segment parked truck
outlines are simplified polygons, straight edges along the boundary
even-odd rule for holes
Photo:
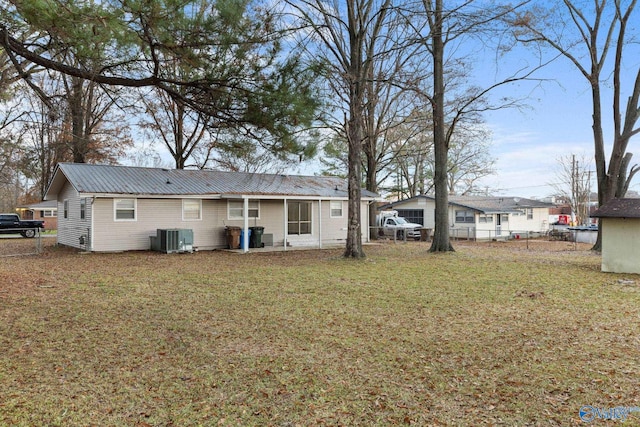
[[[398,211],[383,211],[377,215],[376,221],[379,232],[379,235],[393,237],[395,234],[395,238],[400,239],[411,239],[419,240],[421,236],[421,231],[422,225],[415,223],[411,223],[404,218],[398,216]]]
[[[45,229],[44,221],[38,220],[21,220],[17,214],[5,213],[7,214],[0,214],[0,234],[19,234],[26,238],[33,238],[40,229]]]

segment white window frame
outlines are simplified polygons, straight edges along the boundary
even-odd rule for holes
[[[526,212],[527,218],[527,220],[533,220],[533,208],[527,208]]]
[[[243,215],[244,207],[244,200],[228,199],[227,202],[227,210],[228,214],[227,216],[229,220],[240,220],[244,219]],[[260,200],[248,200],[248,211],[250,219],[260,219]],[[256,211],[256,216],[252,216],[252,211]]]
[[[86,198],[81,198],[80,201],[80,218],[81,220],[85,220],[86,218],[86,208],[87,202]]]
[[[455,210],[455,223],[475,223],[475,215],[474,211],[470,210]]]
[[[480,214],[479,217],[479,223],[493,223],[493,215],[491,214]]]
[[[292,217],[288,215],[287,228],[287,235],[290,236],[294,235],[303,236],[313,235],[313,203],[309,201],[296,201],[288,203],[287,209],[295,205],[298,208],[297,219],[292,219]],[[304,220],[300,219],[301,206],[303,205],[308,208],[309,220]],[[308,224],[308,232],[301,232],[302,224]],[[298,231],[296,232],[291,232],[291,225],[295,225]]]
[[[330,217],[333,218],[342,218],[344,215],[344,210],[343,201],[339,200],[333,200],[331,201],[330,202]],[[339,208],[339,214],[334,214],[334,211],[337,211]]]
[[[202,220],[202,199],[182,199],[182,220],[185,221],[197,221]],[[197,217],[198,218],[189,218],[184,214],[188,211],[185,208],[185,203],[189,203],[191,202],[195,202],[198,204]]]
[[[68,219],[69,207],[69,203],[68,199],[64,199],[63,204],[63,217],[64,219]]]
[[[113,215],[114,221],[119,222],[130,222],[137,221],[137,198],[118,198],[113,200]],[[125,209],[118,209],[118,202],[121,201],[133,201],[133,209],[126,209],[127,210],[133,210],[133,218],[117,218],[117,214],[119,210],[124,211]]]

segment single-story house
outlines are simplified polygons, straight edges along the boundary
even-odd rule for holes
[[[57,229],[57,202],[53,200],[24,205],[17,208],[18,213],[23,220],[41,220],[45,221],[45,229],[49,230],[53,230]]]
[[[186,229],[193,233],[193,250],[209,250],[227,247],[228,227],[240,227],[243,231],[243,249],[247,251],[248,234],[250,227],[263,227],[262,243],[285,248],[293,246],[317,247],[344,242],[347,235],[348,192],[346,180],[333,177],[301,176],[274,174],[260,174],[203,170],[183,170],[105,165],[61,163],[57,167],[44,199],[58,201],[58,243],[95,252],[109,251],[148,250],[159,229]],[[361,206],[364,230],[368,229],[368,208],[377,195],[363,189]],[[364,240],[369,233],[363,232]]]
[[[602,255],[601,268],[603,272],[628,273],[640,274],[640,199],[613,199],[602,206],[591,215],[600,219],[601,241],[601,251]]]
[[[537,200],[515,197],[450,196],[449,197],[449,213],[450,235],[455,238],[483,240],[510,237],[525,237],[530,233],[546,233],[549,228],[549,209],[554,206],[550,203],[542,202]],[[384,205],[379,209],[392,209],[397,211],[399,216],[403,217],[411,222],[420,224],[427,228],[435,228],[435,197],[427,195],[419,195],[414,197]]]

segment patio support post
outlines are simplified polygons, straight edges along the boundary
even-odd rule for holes
[[[243,252],[244,253],[248,252],[249,243],[248,228],[249,224],[248,213],[249,200],[247,196],[243,196],[243,218],[244,222],[243,227],[244,231],[243,236],[243,240],[242,244]]]
[[[322,201],[320,198],[318,201],[318,233],[319,249],[322,249]]]
[[[283,226],[284,244],[284,251],[288,250],[287,249],[287,235],[288,215],[288,211],[287,200],[285,197],[283,201],[284,207],[284,216],[283,214],[284,222]]]

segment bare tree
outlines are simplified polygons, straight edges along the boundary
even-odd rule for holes
[[[61,75],[64,91],[62,95],[65,100],[65,107],[64,122],[65,130],[63,134],[64,142],[71,154],[73,163],[100,162],[114,163],[123,154],[126,147],[133,143],[128,133],[129,127],[127,121],[117,115],[116,99],[121,95],[117,93],[107,93],[99,85],[94,82],[77,77]]]
[[[288,1],[295,8],[303,26],[311,29],[312,37],[323,54],[328,72],[339,78],[332,80],[333,87],[344,89],[346,110],[344,124],[348,149],[348,172],[347,177],[349,198],[347,239],[344,257],[361,258],[365,256],[362,246],[361,200],[363,144],[373,123],[365,121],[367,93],[372,90],[371,83],[374,72],[374,57],[376,53],[377,39],[383,35],[391,4],[391,0],[347,0],[343,3],[336,1],[331,3],[320,0]]]
[[[52,113],[43,100],[27,87],[21,89],[23,99],[20,105],[24,113],[21,119],[20,132],[22,136],[20,147],[21,159],[19,164],[20,172],[32,182],[29,192],[35,200],[42,200],[57,163],[72,160],[71,155],[64,143],[63,130],[63,117]],[[57,98],[57,102],[64,102],[64,98]],[[39,82],[41,88],[45,83]],[[37,80],[43,80],[42,76]]]
[[[496,173],[495,168],[495,159],[491,158],[489,148],[489,138],[488,131],[482,127],[482,123],[478,123],[474,126],[460,128],[452,138],[449,149],[448,186],[449,194],[454,195],[465,195],[484,194],[486,190],[482,190],[477,187],[477,182],[483,178]]]
[[[556,174],[556,181],[550,185],[555,189],[556,194],[569,201],[574,218],[580,224],[586,224],[589,218],[589,209],[591,189],[591,160],[584,155],[578,157],[571,155],[572,156],[559,157],[558,162],[559,168]]]
[[[472,58],[470,46],[475,46],[476,53],[485,49],[495,49],[496,56],[509,53],[509,46],[500,45],[501,34],[505,31],[503,19],[511,14],[527,1],[512,5],[493,4],[489,7],[473,0],[444,4],[443,0],[424,0],[417,2],[416,9],[408,15],[418,35],[420,43],[428,53],[433,65],[433,82],[431,92],[421,94],[429,100],[433,125],[434,153],[434,177],[436,208],[435,230],[430,251],[435,252],[453,251],[449,235],[448,198],[449,149],[457,127],[463,121],[479,116],[482,112],[516,105],[516,99],[503,99],[494,104],[489,101],[489,96],[495,89],[516,81],[528,80],[537,67],[526,66],[506,77],[497,77],[494,83],[483,86],[474,86],[468,80],[470,75],[465,72],[465,67],[469,67]]]
[[[127,134],[128,126],[126,121],[117,113],[113,99],[99,88],[91,88],[90,82],[67,79],[54,73],[41,73],[32,77],[33,82],[47,95],[46,100],[24,85],[16,95],[17,107],[23,112],[20,121],[20,152],[19,171],[30,183],[29,193],[34,199],[41,200],[57,163],[62,162],[113,162],[120,157],[124,149],[131,141]]]
[[[188,166],[195,166],[187,163],[200,143],[210,139],[210,135],[207,130],[206,118],[191,109],[180,99],[175,99],[165,92],[157,89],[140,96],[145,107],[145,116],[148,120],[143,119],[140,123],[141,127],[146,130],[153,136],[158,137],[174,159],[176,169],[183,169]]]
[[[393,160],[388,168],[389,173],[397,175],[392,192],[397,192],[401,198],[408,197],[413,197],[420,194],[432,193],[434,188],[434,173],[435,165],[432,126],[425,113],[421,111],[417,113],[413,121],[404,124],[390,133],[398,137],[398,142]],[[466,123],[460,122],[456,131],[451,137],[448,155],[447,178],[447,188],[450,195],[463,195],[476,194],[480,192],[476,185],[477,181],[496,172],[494,168],[495,160],[490,157],[489,149],[488,132],[483,127],[481,122]]]
[[[640,66],[635,72],[635,82],[631,87],[624,112],[622,107],[623,77],[623,58],[632,41],[638,34],[629,34],[628,30],[634,31],[635,27],[629,25],[637,21],[636,0],[596,0],[590,3],[566,0],[560,0],[549,10],[538,7],[522,12],[512,23],[517,30],[517,39],[523,43],[547,46],[570,62],[582,75],[591,89],[592,109],[592,125],[595,153],[595,162],[598,185],[598,204],[603,204],[615,197],[624,197],[632,177],[638,170],[637,166],[629,169],[631,154],[627,150],[630,139],[640,132],[638,121],[640,117]],[[605,141],[603,126],[603,86],[611,78],[613,82],[612,110],[613,134],[610,156],[606,158]],[[601,233],[593,249],[599,250],[601,246]],[[613,61],[608,60],[613,54]]]

